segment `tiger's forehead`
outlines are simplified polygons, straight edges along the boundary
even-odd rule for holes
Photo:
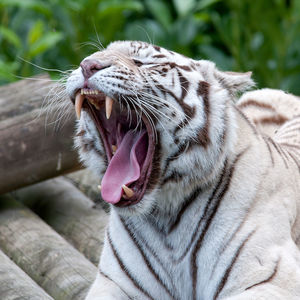
[[[133,55],[148,56],[157,54],[163,52],[167,52],[167,50],[158,46],[153,45],[145,42],[137,41],[117,41],[108,45],[107,50],[113,50],[121,52],[127,55]]]
[[[106,49],[96,52],[90,56],[91,58],[102,59],[111,59],[115,57],[125,59],[133,59],[150,60],[161,61],[165,60],[177,62],[190,63],[194,61],[194,60],[185,56],[161,47],[144,42],[138,41],[117,41],[108,45]]]

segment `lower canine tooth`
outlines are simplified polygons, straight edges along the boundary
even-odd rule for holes
[[[134,195],[134,191],[130,188],[125,185],[122,185],[123,190],[125,194],[128,198],[130,198]]]
[[[75,98],[75,111],[78,119],[80,119],[82,106],[83,103],[85,98],[83,97],[85,96],[80,93],[77,93],[77,94]]]
[[[117,149],[117,146],[116,145],[112,145],[112,152],[114,155]]]
[[[101,191],[101,185],[99,185],[97,186],[100,191]]]
[[[106,96],[105,101],[106,114],[106,118],[109,119],[111,115],[112,109],[113,101],[110,97]]]

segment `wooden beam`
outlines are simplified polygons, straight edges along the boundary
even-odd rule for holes
[[[0,197],[0,246],[3,252],[9,257],[50,295],[57,300],[66,300],[83,299],[95,277],[98,269],[79,252],[68,243],[57,233],[26,207],[16,201],[10,195],[4,195]]]
[[[104,234],[108,221],[108,214],[102,208],[98,207],[71,183],[66,179],[59,177],[17,190],[14,194],[15,198],[23,203],[37,214],[77,249],[87,257],[93,264],[98,265],[100,255],[103,245]]]
[[[12,261],[1,251],[0,252],[0,299],[11,300],[19,299],[44,300],[53,300],[53,298],[51,297],[40,287],[25,273]]]
[[[58,94],[63,88],[57,85],[45,75],[34,78],[22,80],[21,81],[0,87],[0,135],[1,139],[0,146],[0,194],[56,176],[79,169],[80,165],[77,159],[77,155],[73,148],[74,116],[70,100],[65,99],[66,105],[70,104],[68,109],[62,110],[61,102],[63,98],[53,102],[52,109],[47,112],[42,106],[49,95],[48,99],[54,98],[52,95]],[[69,120],[65,116],[59,121],[60,113],[70,111]]]

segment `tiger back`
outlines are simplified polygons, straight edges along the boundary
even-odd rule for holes
[[[212,62],[203,60],[197,61],[168,50],[147,43],[126,41],[112,43],[107,48],[84,59],[68,79],[66,88],[79,118],[75,143],[78,148],[81,160],[98,175],[103,200],[111,204],[110,219],[96,279],[86,299],[225,299],[229,300],[272,299],[300,299],[300,255],[299,250],[300,230],[299,121],[297,112],[300,108],[297,98],[274,90],[261,90],[247,93],[236,103],[235,94],[253,86],[250,73],[241,74],[219,71]]]

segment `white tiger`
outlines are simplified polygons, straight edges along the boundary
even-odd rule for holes
[[[112,43],[104,50],[93,54],[82,61],[80,67],[72,73],[67,82],[66,89],[75,106],[79,121],[75,140],[82,161],[98,174],[102,198],[111,204],[111,212],[97,277],[88,294],[87,299],[148,299],[207,300],[216,299],[239,300],[300,299],[300,175],[300,102],[296,97],[279,91],[267,90],[248,92],[235,104],[235,94],[252,86],[251,73],[220,72],[211,61],[197,61],[159,47],[142,42],[121,41]]]

